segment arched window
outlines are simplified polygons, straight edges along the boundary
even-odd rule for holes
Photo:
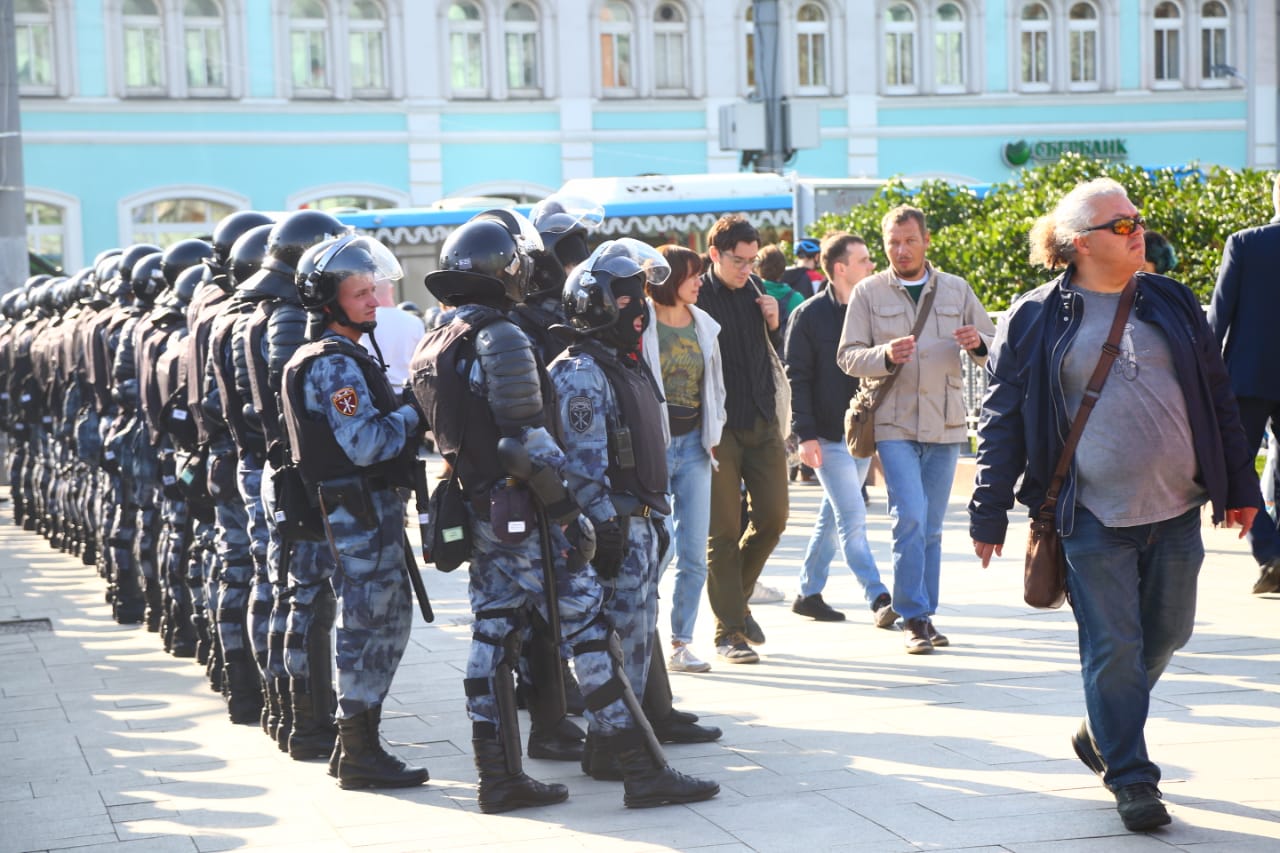
[[[1048,8],[1042,3],[1034,2],[1023,5],[1019,14],[1020,74],[1021,89],[1032,91],[1044,91],[1050,87],[1050,66],[1051,20]]]
[[[50,94],[55,93],[56,73],[53,14],[46,0],[17,0],[15,8],[15,41],[18,83],[21,95]]]
[[[352,0],[349,15],[348,34],[351,86],[353,94],[364,95],[386,95],[388,88],[387,65],[387,28],[385,12],[381,4],[372,0]]]
[[[1156,5],[1154,12],[1153,31],[1154,38],[1153,61],[1153,78],[1157,86],[1177,86],[1181,80],[1181,69],[1180,58],[1181,52],[1182,10],[1176,3],[1165,0]]]
[[[815,3],[806,3],[800,6],[796,16],[797,75],[797,91],[801,94],[825,94],[828,86],[828,19],[823,7]]]
[[[1212,84],[1226,85],[1232,75],[1230,71],[1229,36],[1229,13],[1226,5],[1218,0],[1212,0],[1202,5],[1200,18],[1201,44],[1201,80]]]
[[[450,77],[453,95],[482,97],[486,94],[485,89],[484,21],[480,7],[469,0],[460,0],[451,5],[448,11],[448,24],[451,68]]]
[[[539,46],[539,21],[537,12],[531,4],[522,0],[508,4],[504,14],[504,32],[506,67],[506,80],[509,93],[524,94],[537,94],[541,89]]]
[[[964,12],[958,4],[951,2],[944,2],[937,7],[934,28],[934,75],[937,92],[955,92],[964,91],[966,54]]]
[[[211,233],[215,225],[224,217],[233,212],[237,208],[221,202],[199,198],[171,198],[148,202],[132,207],[129,212],[131,226],[129,234],[129,242],[148,242],[163,246],[167,246],[180,240]]]
[[[756,85],[755,74],[755,38],[753,5],[747,4],[742,22],[742,35],[740,42],[744,48],[744,60],[742,66],[744,76],[742,81],[745,87],[744,92],[749,93],[754,91]]]
[[[66,269],[68,261],[66,249],[67,239],[64,208],[49,203],[27,200],[25,204],[27,245],[29,250],[50,260]]]
[[[653,61],[655,90],[662,93],[684,93],[688,92],[687,45],[688,21],[684,10],[679,4],[671,2],[661,2],[655,10],[653,23],[654,31],[654,56]]]
[[[1098,65],[1099,43],[1099,14],[1092,2],[1080,2],[1072,5],[1068,12],[1068,38],[1069,80],[1071,89],[1097,89],[1099,82]]]
[[[913,8],[905,3],[896,3],[885,10],[884,16],[885,38],[885,85],[888,92],[910,92],[916,90],[915,56],[918,20]]]
[[[366,210],[385,209],[397,206],[388,200],[376,197],[361,195],[337,195],[319,198],[305,204],[305,208],[321,210],[326,212],[348,210]]]
[[[332,92],[332,82],[327,46],[329,22],[327,6],[320,0],[292,0],[289,19],[291,67],[295,94],[326,95]]]
[[[226,29],[221,6],[214,0],[184,0],[182,25],[187,87],[190,95],[223,94],[226,90],[226,53],[223,33]]]
[[[124,58],[124,75],[126,95],[164,95],[166,83],[163,32],[163,22],[158,4],[152,0],[124,0],[122,15]]]
[[[630,6],[620,0],[608,0],[600,7],[599,20],[600,31],[599,35],[601,70],[601,85],[605,94],[629,94],[634,86],[632,62],[633,16]]]

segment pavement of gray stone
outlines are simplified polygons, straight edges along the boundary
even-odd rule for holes
[[[835,566],[824,598],[850,616],[845,623],[817,623],[790,613],[789,601],[753,608],[768,637],[757,666],[714,664],[710,674],[671,674],[678,704],[725,730],[717,744],[668,747],[676,768],[720,780],[722,793],[697,805],[634,811],[622,807],[621,784],[590,781],[575,765],[525,759],[530,774],[571,788],[567,804],[494,816],[479,813],[461,681],[470,637],[465,571],[423,573],[437,612],[434,625],[418,624],[384,712],[384,730],[398,754],[429,766],[433,780],[422,788],[389,792],[341,792],[317,762],[291,762],[254,726],[233,726],[197,664],[165,656],[154,633],[113,624],[95,572],[8,523],[8,506],[0,507],[0,622],[48,619],[51,630],[0,633],[0,853],[37,850],[170,851],[662,850],[733,851],[1010,851],[1016,853],[1185,850],[1200,853],[1280,851],[1280,599],[1247,594],[1257,570],[1234,531],[1204,530],[1207,548],[1196,633],[1155,690],[1147,736],[1174,824],[1144,836],[1124,832],[1110,796],[1070,752],[1069,739],[1083,711],[1073,624],[1069,611],[1034,611],[1020,602],[1022,528],[1014,525],[1009,553],[984,572],[970,552],[962,495],[956,495],[946,524],[942,608],[935,621],[953,643],[929,656],[907,656],[900,632],[875,628],[851,574]],[[790,525],[763,578],[791,595],[821,490],[815,485],[794,484]],[[873,488],[870,536],[883,573],[889,574],[889,534],[883,492]],[[710,612],[704,603],[694,651],[713,660]]]

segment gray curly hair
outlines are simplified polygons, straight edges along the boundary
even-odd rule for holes
[[[1104,197],[1119,196],[1127,197],[1127,192],[1123,186],[1111,178],[1098,178],[1078,185],[1060,200],[1052,212],[1041,217],[1034,224],[1029,235],[1031,263],[1051,269],[1063,268],[1074,261],[1076,253],[1074,238],[1084,233],[1090,227],[1096,201]]]

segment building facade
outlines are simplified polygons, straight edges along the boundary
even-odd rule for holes
[[[104,248],[146,239],[160,242],[203,231],[232,208],[424,206],[457,195],[538,199],[572,178],[738,171],[739,153],[719,149],[719,107],[748,98],[755,86],[753,5],[747,0],[14,0],[29,239],[32,247],[75,268]],[[938,176],[979,183],[1008,179],[1019,168],[1075,149],[1147,166],[1202,164],[1273,167],[1277,159],[1277,0],[781,0],[778,61],[781,92],[819,107],[819,145],[799,152],[788,166],[803,177]]]

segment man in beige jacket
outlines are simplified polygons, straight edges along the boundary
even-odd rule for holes
[[[942,529],[960,448],[967,439],[961,359],[966,356],[983,365],[996,329],[966,280],[933,268],[926,260],[929,237],[924,213],[904,204],[888,212],[881,223],[890,269],[866,278],[853,289],[836,358],[842,370],[874,388],[894,371],[902,372],[875,413],[875,431],[893,525],[894,608],[901,613],[907,653],[921,654],[950,643],[931,623],[938,606]],[[918,337],[911,336],[919,308],[931,290],[934,300]]]

